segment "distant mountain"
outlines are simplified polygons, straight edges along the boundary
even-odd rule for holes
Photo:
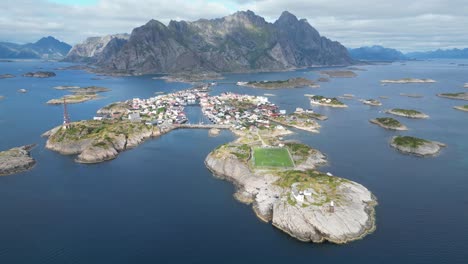
[[[101,71],[112,73],[128,73],[139,74],[214,71],[219,72],[262,71],[280,70],[319,65],[347,65],[354,63],[346,48],[339,43],[323,37],[304,19],[299,20],[292,14],[288,12],[283,12],[279,19],[273,23],[266,22],[264,18],[258,16],[251,11],[241,11],[225,17],[211,20],[203,19],[194,22],[180,21],[171,21],[167,26],[156,20],[152,20],[140,27],[134,29],[128,39],[114,37],[109,40],[109,36],[93,40],[87,40],[83,43],[75,46],[65,60],[72,61],[89,61],[99,67]]]
[[[404,60],[408,59],[403,53],[395,49],[387,48],[380,46],[373,46],[369,47],[363,47],[352,49],[348,49],[350,54],[353,59],[367,61],[389,61]]]
[[[434,51],[422,52],[417,52],[407,53],[406,56],[413,59],[440,59],[444,58],[457,59],[468,59],[468,48],[464,48],[466,49],[451,49],[445,50],[439,49]]]
[[[71,46],[54,38],[50,36],[49,37],[45,37],[34,43],[30,43],[22,45],[6,42],[0,42],[0,58],[7,59],[60,59],[65,57],[68,53],[71,48]]]
[[[128,40],[130,36],[129,34],[116,34],[114,35],[109,35],[101,37],[90,37],[86,39],[83,43],[75,45],[70,51],[67,56],[64,60],[72,62],[81,62],[94,63],[108,57],[113,53],[118,51]]]

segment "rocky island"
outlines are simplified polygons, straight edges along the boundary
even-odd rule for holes
[[[36,145],[28,145],[26,146],[18,147],[8,150],[0,152],[0,176],[9,175],[18,173],[26,171],[30,169],[35,165],[36,161],[30,156],[30,150]]]
[[[381,80],[381,83],[386,84],[401,84],[418,83],[435,83],[436,81],[432,79],[425,79],[407,78],[402,78],[404,79],[388,80]]]
[[[244,83],[245,82],[238,82],[238,85],[240,85],[254,88],[269,89],[294,88],[307,87],[316,88],[320,87],[319,86],[319,85],[312,81],[308,79],[300,77],[297,78],[293,78],[285,80],[269,81],[252,81]]]
[[[282,115],[270,118],[271,121],[287,126],[311,132],[318,133],[320,126],[314,119],[319,120],[325,120],[329,118],[324,115],[319,114],[309,110],[304,111],[304,110],[300,108],[293,113],[288,115]]]
[[[160,135],[160,131],[142,123],[134,122],[127,120],[103,120],[99,121],[95,120],[87,120],[71,123],[67,127],[63,126],[56,127],[42,135],[48,138],[45,148],[56,151],[64,155],[78,155],[75,162],[84,163],[98,163],[116,158],[120,152],[135,147],[148,138]]]
[[[437,94],[437,96],[450,99],[464,100],[468,100],[468,92],[461,92],[457,93],[445,93]]]
[[[317,82],[329,82],[330,80],[330,79],[325,77],[321,77],[317,79]]]
[[[6,97],[0,95],[0,100],[2,100]]]
[[[465,106],[454,106],[454,110],[455,109],[462,111],[468,112],[468,105],[463,105]]]
[[[152,78],[156,80],[159,79],[165,80],[167,82],[179,82],[193,84],[201,82],[208,80],[221,80],[225,78],[220,74],[215,72],[202,72],[200,73],[180,73],[169,75],[158,77],[154,77]]]
[[[327,71],[321,71],[320,74],[326,75],[330,77],[331,78],[352,78],[357,76],[358,75],[354,72],[350,70],[329,70]]]
[[[39,72],[29,72],[22,75],[25,77],[42,78],[47,78],[54,77],[57,75],[53,72],[37,71]]]
[[[14,78],[15,76],[11,74],[1,74],[0,77],[0,79]]]
[[[393,109],[387,110],[384,112],[398,116],[407,117],[407,118],[422,119],[429,118],[429,116],[428,115],[418,111],[410,109],[404,109],[397,108]]]
[[[367,105],[374,106],[381,106],[382,104],[381,102],[375,99],[368,99],[364,100],[365,99],[361,100],[362,103]]]
[[[89,86],[91,87],[68,86],[58,86],[54,89],[61,90],[68,90],[74,94],[66,95],[61,98],[57,99],[52,99],[47,102],[47,104],[63,104],[66,99],[67,104],[68,103],[72,104],[85,102],[91,100],[95,100],[101,98],[96,94],[98,93],[110,91],[110,89],[103,87]]]
[[[265,134],[256,137],[251,134],[246,134],[233,142],[220,146],[209,154],[204,161],[206,165],[216,177],[227,180],[235,184],[237,190],[234,196],[239,201],[247,204],[251,204],[256,214],[262,221],[269,222],[274,226],[300,241],[319,243],[326,241],[339,244],[350,242],[361,238],[372,232],[375,228],[375,207],[377,203],[376,199],[369,190],[357,183],[317,171],[317,167],[326,163],[326,157],[319,151],[297,142],[279,142],[275,139]],[[272,145],[266,146],[262,145],[262,141],[267,141]]]
[[[96,93],[107,92],[111,90],[111,89],[103,87],[93,86],[86,87],[72,86],[56,86],[58,87],[54,87],[54,89],[61,90],[68,90],[72,92],[73,93],[87,94]]]
[[[315,95],[309,95],[311,104],[316,105],[326,106],[330,107],[339,108],[344,108],[349,107],[343,103],[336,98],[328,98],[323,96]]]
[[[392,138],[390,145],[399,151],[406,154],[410,154],[418,156],[428,156],[435,155],[440,152],[441,148],[447,146],[444,144],[439,142],[431,141],[414,137],[408,136],[397,136]]]
[[[71,104],[81,103],[84,102],[97,99],[99,98],[97,94],[74,94],[70,95],[66,95],[61,98],[57,99],[52,99],[48,101],[47,100],[47,104],[54,105],[63,104],[66,100],[66,103]]]
[[[400,96],[403,96],[411,98],[422,98],[425,96],[418,94],[414,94],[400,93]]]
[[[235,197],[240,201],[252,205],[258,217],[301,241],[345,243],[364,237],[375,229],[375,213],[376,199],[369,190],[357,183],[317,171],[317,167],[326,163],[326,157],[321,152],[303,144],[293,141],[283,141],[282,136],[292,134],[289,130],[278,124],[277,119],[288,126],[306,129],[318,126],[311,118],[321,116],[309,110],[302,111],[299,107],[294,114],[286,115],[265,97],[224,93],[213,97],[196,89],[192,89],[143,99],[136,98],[123,102],[117,102],[100,109],[94,120],[74,122],[57,127],[45,133],[48,139],[45,147],[65,155],[77,155],[76,161],[82,163],[97,163],[115,158],[120,152],[136,146],[145,140],[168,132],[174,129],[193,128],[201,128],[210,129],[208,134],[215,136],[223,129],[229,129],[239,138],[235,141],[218,147],[209,154],[205,161],[206,166],[217,176],[234,182],[238,188]],[[213,124],[185,124],[184,104],[200,103],[203,114],[211,120]]]
[[[397,120],[392,118],[384,117],[382,118],[378,118],[370,120],[370,122],[384,128],[392,130],[400,130],[398,131],[408,130],[408,128]]]

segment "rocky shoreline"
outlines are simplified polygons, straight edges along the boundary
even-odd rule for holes
[[[454,110],[455,109],[462,111],[468,112],[468,105],[463,105],[465,106],[454,106]]]
[[[32,158],[30,154],[31,149],[35,147],[35,145],[25,145],[27,146],[18,147],[8,150],[0,152],[0,176],[10,175],[19,173],[27,171],[31,169],[36,163],[35,159]]]
[[[408,118],[417,119],[424,119],[429,118],[429,115],[423,113],[415,110],[399,109],[389,109],[391,110],[386,110],[385,113]]]
[[[239,201],[251,205],[257,216],[264,222],[271,222],[273,226],[301,241],[319,243],[326,241],[338,244],[347,243],[361,238],[374,231],[375,227],[375,214],[376,198],[363,186],[354,182],[333,176],[327,176],[317,172],[310,172],[315,168],[326,163],[326,157],[317,150],[311,150],[305,161],[291,171],[282,172],[263,170],[255,170],[235,155],[221,154],[223,149],[238,144],[238,142],[232,142],[217,149],[210,153],[205,160],[206,167],[218,178],[227,180],[235,184],[236,188],[235,198]],[[338,194],[334,211],[330,213],[328,204],[319,201],[327,195],[327,191],[316,193],[313,199],[317,199],[316,203],[298,203],[291,201],[292,190],[298,186],[295,182],[291,186],[278,184],[282,177],[277,173],[291,173],[313,173],[319,179],[324,176],[325,182],[332,181],[336,184],[334,192]],[[314,177],[308,179],[314,181]],[[318,180],[313,184],[319,184]]]
[[[150,138],[159,136],[169,131],[161,131],[152,127],[137,123],[132,123],[128,121],[106,121],[106,122],[90,120],[77,122],[70,124],[70,128],[65,129],[61,126],[55,128],[43,134],[44,137],[48,137],[46,144],[46,148],[57,152],[64,155],[77,155],[76,162],[81,163],[98,163],[116,158],[120,152],[133,148]]]
[[[316,105],[329,107],[336,108],[347,108],[348,106],[344,104],[340,105],[334,104],[325,103],[321,102],[317,102],[311,101],[311,104]]]
[[[458,93],[447,93],[437,94],[437,96],[444,98],[459,100],[467,100],[468,102],[468,92],[460,92]]]
[[[57,75],[53,72],[49,72],[40,71],[36,72],[30,72],[23,74],[23,77],[43,78],[47,78],[54,77]]]
[[[321,71],[320,74],[325,75],[326,75],[331,78],[352,78],[357,76],[358,75],[354,72],[350,70],[330,70],[328,71]]]
[[[47,104],[54,105],[64,104],[65,99],[67,104],[73,104],[80,103],[92,100],[95,100],[101,98],[96,94],[74,94],[72,95],[66,95],[61,98],[56,99],[52,99],[48,101],[47,100]]]
[[[425,79],[407,78],[402,78],[404,79],[390,80],[381,80],[381,83],[386,84],[401,84],[418,83],[435,83],[436,81],[432,79]]]
[[[14,78],[15,76],[16,75],[8,74],[1,74],[0,77],[0,79]]]
[[[435,155],[439,153],[443,147],[447,146],[444,144],[439,142],[426,140],[418,138],[406,136],[397,136],[392,138],[390,144],[392,147],[405,154],[409,154],[422,157]]]
[[[361,100],[362,103],[366,105],[375,106],[382,106],[382,103],[379,101],[374,99],[370,99],[364,100],[365,99]]]
[[[404,131],[409,129],[404,125],[399,122],[397,120],[389,118],[377,118],[369,121],[369,122],[377,125],[383,128],[391,130]],[[390,124],[385,120],[397,121],[398,123],[399,124]]]
[[[300,88],[304,87],[317,88],[321,86],[312,81],[308,79],[300,77],[296,78],[293,78],[285,80],[273,81],[256,81],[244,83],[238,81],[238,85],[247,87],[263,89],[269,89],[274,90],[272,89],[293,88]]]

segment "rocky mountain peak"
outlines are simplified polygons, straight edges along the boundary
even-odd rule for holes
[[[180,21],[171,21],[167,26],[156,20],[150,20],[146,24],[134,29],[128,41],[114,41],[109,45],[105,43],[98,45],[83,45],[81,57],[89,53],[92,57],[90,61],[101,68],[103,72],[121,72],[136,74],[159,73],[172,73],[190,71],[240,72],[245,71],[260,70],[265,71],[291,69],[316,65],[347,65],[353,62],[346,49],[340,44],[321,37],[317,31],[305,20],[300,19],[285,10],[275,23],[270,23],[250,10],[237,12],[221,18],[213,19],[201,19],[192,22]],[[106,46],[106,51],[102,50],[102,46]],[[77,52],[71,53],[77,55]]]
[[[291,13],[287,11],[283,11],[281,15],[275,23],[276,24],[294,24],[298,22],[299,21],[296,16]]]

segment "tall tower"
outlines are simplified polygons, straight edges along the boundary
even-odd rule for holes
[[[70,119],[68,114],[67,103],[66,105],[66,100],[64,97],[63,102],[63,127],[64,129],[68,129],[70,126]]]

